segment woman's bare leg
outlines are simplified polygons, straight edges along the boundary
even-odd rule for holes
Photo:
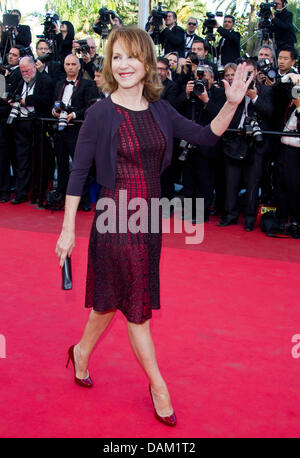
[[[85,328],[81,339],[78,344],[74,348],[74,356],[76,368],[76,377],[83,379],[87,377],[87,373],[88,361],[92,351],[95,345],[99,339],[110,323],[116,311],[105,313],[100,313],[93,310],[90,313],[88,321]]]
[[[142,324],[137,324],[127,321],[129,339],[134,352],[137,358],[149,379],[156,411],[159,415],[163,417],[172,415],[173,411],[170,398],[166,384],[159,370],[156,358],[155,350],[150,330],[150,321],[148,320]]]

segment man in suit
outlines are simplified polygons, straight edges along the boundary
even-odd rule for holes
[[[31,179],[31,174],[32,162],[32,147],[34,131],[33,121],[27,120],[36,117],[49,116],[50,109],[52,98],[52,87],[49,78],[45,75],[38,73],[34,61],[31,57],[25,56],[20,61],[20,69],[22,77],[15,92],[21,99],[18,105],[13,107],[14,104],[11,100],[10,105],[12,106],[11,115],[13,111],[16,116],[12,123],[16,152],[16,197],[10,202],[13,204],[19,204],[28,200],[28,195]]]
[[[188,52],[190,52],[192,48],[192,45],[194,41],[200,38],[195,32],[197,28],[198,24],[198,22],[196,18],[192,17],[190,17],[187,22],[187,24],[185,34],[185,57],[187,56]]]
[[[167,79],[167,75],[169,68],[169,60],[163,57],[158,57],[157,60],[157,68],[158,74],[162,83],[164,87],[161,97],[163,99],[168,100],[169,103],[175,107],[176,107],[176,96],[177,98],[178,89],[176,83],[168,78]]]
[[[200,147],[194,147],[190,150],[184,163],[183,172],[183,185],[185,197],[191,198],[192,202],[191,215],[187,213],[187,217],[192,219],[192,223],[201,222],[197,220],[196,207],[196,202],[197,198],[204,198],[204,222],[209,221],[211,204],[213,199],[213,192],[215,184],[215,174],[216,160],[220,154],[220,144],[219,142],[213,147],[202,146]],[[179,99],[181,99],[181,111],[187,118],[195,120],[199,124],[203,126],[209,124],[221,109],[226,100],[224,89],[213,86],[214,78],[214,74],[211,67],[205,66],[204,76],[200,78],[197,73],[197,79],[201,79],[204,84],[202,93],[194,93],[195,84],[195,80],[190,80],[187,84],[184,92]]]
[[[14,164],[14,157],[15,159],[14,149],[13,132],[8,127],[5,122],[10,112],[11,107],[5,99],[0,99],[0,120],[1,118],[0,127],[0,202],[3,203],[10,201],[10,163]],[[16,90],[19,83],[22,78],[19,66],[20,54],[20,50],[17,46],[10,49],[8,56],[8,67],[5,72],[5,81],[7,97],[9,98]]]
[[[64,67],[66,74],[66,79],[57,83],[54,94],[54,100],[63,102],[66,107],[68,107],[66,121],[68,125],[74,119],[79,120],[84,118],[84,114],[89,105],[92,100],[97,98],[97,91],[95,83],[91,81],[82,78],[81,73],[81,66],[78,57],[71,53],[65,58]],[[55,141],[55,149],[58,161],[58,174],[57,193],[61,196],[61,200],[64,201],[69,175],[69,155],[73,158],[77,139],[80,127],[79,123],[68,126],[62,131],[57,133]],[[88,184],[86,183],[82,197],[80,206],[85,211],[91,210],[88,190]],[[51,114],[59,120],[61,113],[54,108]]]
[[[233,30],[235,22],[235,18],[230,15],[225,15],[223,22],[223,27],[216,24],[217,32],[222,36],[218,44],[217,49],[218,58],[222,65],[225,65],[229,62],[235,62],[240,56],[240,34]]]
[[[162,19],[162,24],[160,28],[159,37],[159,44],[161,44],[163,50],[163,54],[165,55],[173,51],[178,52],[179,57],[185,57],[185,35],[184,31],[181,27],[177,25],[177,17],[176,13],[172,11],[168,11],[166,20]],[[151,23],[152,23],[152,17],[149,22],[150,26],[148,32],[153,39],[153,35],[154,27]]]
[[[44,39],[39,39],[36,45],[37,60],[36,58],[36,67],[39,72],[47,74],[52,81],[54,87],[56,85],[57,81],[61,80],[65,78],[65,73],[60,62],[52,60],[52,52],[49,45],[48,41]],[[48,58],[44,60],[46,56]]]
[[[10,50],[12,46],[18,45],[25,48],[30,46],[31,40],[31,31],[29,25],[21,25],[20,22],[21,18],[21,14],[19,10],[15,9],[10,13],[17,16],[18,25],[9,32],[4,29],[1,36],[0,51],[4,62],[6,62],[6,55]]]
[[[246,189],[244,209],[244,229],[251,232],[254,228],[258,199],[258,190],[262,174],[263,160],[265,152],[269,149],[269,141],[264,137],[262,142],[257,142],[257,136],[252,135],[248,136],[231,133],[224,134],[223,141],[223,146],[225,158],[226,189],[225,206],[225,214],[217,225],[224,227],[233,224],[237,224],[239,215],[238,202],[238,193],[240,189],[240,184],[242,179]],[[255,80],[253,84],[249,87],[245,97],[237,109],[235,114],[228,128],[232,129],[243,128],[247,119],[256,120],[261,130],[270,130],[270,124],[274,108],[273,101],[273,92],[271,88],[263,84],[255,84]],[[251,59],[247,59],[247,68],[249,73],[256,76],[256,62]]]
[[[274,32],[277,52],[278,55],[279,50],[284,46],[290,46],[294,47],[297,40],[293,24],[293,14],[287,10],[287,0],[276,0],[276,6],[275,13],[272,13],[270,17],[271,21],[271,31]]]

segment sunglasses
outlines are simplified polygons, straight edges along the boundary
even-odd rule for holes
[[[194,23],[188,22],[188,25],[198,26],[196,25],[198,24]]]

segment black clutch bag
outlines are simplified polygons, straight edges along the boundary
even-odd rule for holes
[[[71,258],[69,257],[67,257],[62,268],[62,289],[64,290],[68,290],[72,289],[72,277],[71,262]]]

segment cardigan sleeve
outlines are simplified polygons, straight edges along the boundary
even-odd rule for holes
[[[214,134],[211,129],[210,125],[204,126],[199,125],[199,124],[188,119],[183,116],[168,103],[168,115],[171,119],[173,132],[174,137],[185,140],[190,143],[197,145],[213,146],[216,144],[220,137]]]
[[[77,141],[71,170],[66,194],[76,196],[81,196],[84,185],[94,158],[95,156],[97,144],[97,110],[95,110],[96,104],[86,111],[86,117],[80,129]]]

